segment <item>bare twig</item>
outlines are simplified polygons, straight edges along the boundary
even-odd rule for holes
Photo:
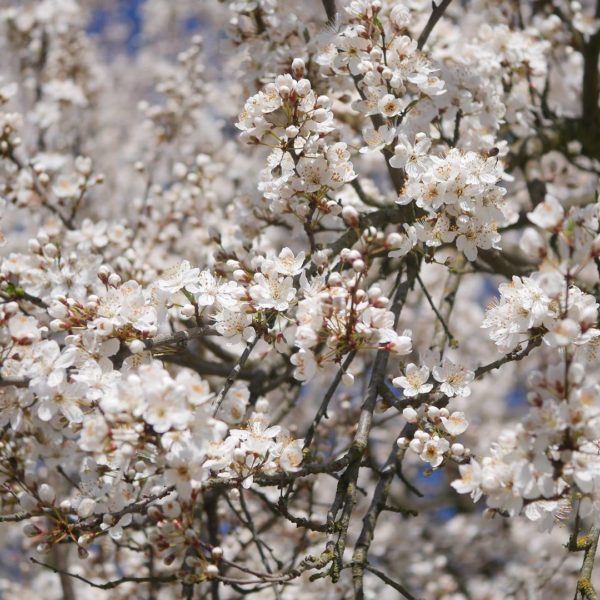
[[[193,339],[211,335],[220,335],[213,328],[203,326],[179,331],[174,333],[144,340],[144,343],[147,349],[151,350],[159,347],[185,345],[186,344]]]
[[[432,12],[423,30],[419,36],[417,44],[418,49],[422,50],[436,24],[441,18],[452,0],[442,0],[437,6],[433,0],[432,1]]]
[[[600,117],[600,109],[598,103],[600,91],[600,80],[598,68],[598,62],[600,55],[600,30],[592,35],[584,42],[582,51],[584,62],[582,85],[582,121],[590,126],[597,127]],[[595,15],[596,20],[600,18],[600,0],[597,0],[596,4]]]
[[[496,369],[509,362],[519,361],[528,356],[532,350],[540,345],[542,341],[542,336],[536,336],[529,340],[525,348],[519,351],[514,351],[495,361],[486,365],[480,367],[475,370],[475,379],[478,379],[488,372]]]
[[[591,581],[591,577],[594,565],[600,533],[600,528],[594,524],[587,536],[577,541],[577,549],[584,549],[584,558],[581,570],[578,578],[575,596],[575,600],[579,597],[582,600],[598,600],[597,594]]]
[[[233,367],[214,402],[215,407],[214,414],[216,415],[226,395],[238,377],[241,370],[244,366],[256,344],[259,338],[257,337],[252,341],[247,343],[246,347],[235,366]]]
[[[436,316],[444,331],[447,338],[450,343],[455,339],[449,328],[443,316],[439,311],[436,306],[431,296],[423,282],[420,276],[417,274],[416,278],[418,282],[426,297],[429,304]]]
[[[322,418],[326,415],[329,403],[341,381],[342,377],[349,367],[356,354],[356,351],[352,351],[346,358],[344,362],[340,367],[327,391],[319,408],[304,438],[304,450],[309,448],[317,428]]]
[[[327,16],[327,22],[331,25],[335,23],[336,17],[336,4],[335,0],[321,0]]]
[[[399,583],[393,580],[384,573],[369,564],[365,565],[365,569],[369,571],[375,575],[387,584],[396,590],[406,598],[409,600],[418,600],[415,596],[410,593],[406,588]]]
[[[95,588],[107,590],[108,589],[113,589],[125,583],[145,583],[153,580],[162,583],[169,583],[177,580],[176,575],[150,578],[151,577],[131,577],[127,576],[119,579],[106,582],[100,584],[83,577],[80,575],[59,569],[49,564],[40,561],[30,556],[30,561],[38,565],[49,569],[57,574],[67,576],[81,581]]]

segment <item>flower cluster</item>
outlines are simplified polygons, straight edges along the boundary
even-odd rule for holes
[[[597,324],[598,305],[593,296],[585,293],[575,286],[565,284],[563,276],[559,272],[535,273],[532,277],[513,277],[512,282],[499,285],[500,299],[497,305],[490,306],[481,327],[490,328],[490,336],[500,349],[507,352],[513,350],[521,343],[536,336],[542,336],[545,343],[554,347],[564,347],[570,344],[581,346],[591,343],[600,335],[600,330],[593,326]]]
[[[445,456],[456,459],[466,457],[470,454],[461,443],[451,441],[457,436],[465,432],[468,426],[464,413],[457,411],[451,413],[445,408],[440,409],[433,405],[420,405],[417,411],[410,406],[403,410],[403,415],[408,423],[415,424],[419,427],[414,433],[411,441],[404,437],[400,437],[397,442],[398,446],[403,449],[407,448],[419,456],[421,460],[430,464],[433,469],[440,467]]]
[[[317,96],[311,86],[311,82],[303,76],[306,68],[302,59],[295,59],[291,65],[292,74],[280,75],[270,84],[247,101],[236,125],[242,132],[241,138],[245,141],[266,145],[272,149],[267,161],[267,168],[262,171],[259,189],[271,202],[271,207],[278,212],[290,212],[304,219],[316,209],[327,214],[339,207],[327,199],[328,192],[339,188],[356,177],[350,160],[350,154],[345,143],[339,142],[328,145],[322,138],[334,130],[331,100],[326,96]]]
[[[591,575],[600,529],[600,265],[598,52],[600,33],[592,1],[520,3],[509,0],[456,2],[420,0],[207,0],[200,2],[149,0],[136,8],[135,29],[127,36],[120,4],[96,0],[24,0],[0,10],[0,495],[0,521],[11,566],[0,580],[0,597],[75,598],[108,589],[112,599],[255,596],[280,599],[417,597],[429,600],[516,596],[595,597]],[[468,499],[487,502],[486,521]]]

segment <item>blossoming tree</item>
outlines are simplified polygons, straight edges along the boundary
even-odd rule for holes
[[[600,233],[598,196],[600,168],[600,2],[553,0],[304,0],[149,0],[138,4],[137,38],[124,39],[122,3],[115,0],[0,0],[0,504],[0,597],[5,598],[119,598],[412,599],[596,598],[593,567],[600,530]]]

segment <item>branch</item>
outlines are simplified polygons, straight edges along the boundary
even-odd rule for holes
[[[598,600],[597,594],[591,581],[591,577],[594,565],[600,533],[600,529],[595,524],[591,529],[589,534],[584,539],[584,559],[577,582],[575,598],[579,595],[582,600]]]
[[[178,331],[173,334],[165,335],[147,339],[143,341],[147,349],[151,350],[155,348],[167,346],[179,345],[183,346],[193,339],[211,335],[220,335],[213,328],[202,326],[186,330]]]
[[[363,519],[363,525],[353,553],[352,562],[352,574],[355,596],[355,600],[363,600],[364,596],[363,582],[364,572],[367,564],[369,548],[373,540],[377,521],[387,502],[393,477],[395,473],[395,461],[398,448],[395,442],[382,470],[369,507]],[[414,598],[409,593],[406,598]]]
[[[34,187],[42,202],[42,205],[58,217],[65,227],[70,230],[73,230],[73,226],[60,210],[49,201],[48,195],[41,185],[36,172],[30,163],[29,167]],[[26,166],[14,153],[13,149],[11,147],[6,155],[6,156],[18,169],[25,170]]]
[[[304,446],[304,450],[307,450],[310,446],[316,430],[322,418],[326,415],[329,403],[341,381],[342,377],[349,367],[356,354],[356,351],[352,351],[346,358],[344,362],[340,367],[327,391],[319,408],[305,436]]]
[[[322,0],[322,3],[325,10],[327,16],[327,20],[328,24],[333,25],[336,19],[336,4],[335,0]]]
[[[49,564],[40,561],[30,556],[30,561],[38,565],[51,570],[56,574],[70,577],[81,581],[95,588],[107,590],[108,589],[113,589],[125,583],[143,583],[153,581],[163,583],[168,583],[176,581],[177,579],[176,575],[172,575],[163,577],[124,577],[101,584],[96,583],[77,574],[59,569]]]
[[[537,336],[529,340],[526,347],[520,351],[514,351],[495,361],[484,366],[482,366],[476,369],[474,378],[475,380],[480,378],[487,372],[497,369],[508,362],[519,361],[528,356],[532,350],[540,345],[542,341],[542,336]]]
[[[24,388],[28,387],[29,383],[29,379],[25,378],[4,378],[0,377],[0,387],[6,387],[13,386],[19,388]]]
[[[383,572],[368,564],[364,568],[369,571],[378,577],[388,585],[395,589],[402,595],[409,600],[418,600],[415,596],[410,593],[406,588],[389,577]]]
[[[362,405],[358,423],[352,444],[348,453],[349,464],[339,480],[334,500],[327,517],[328,524],[333,524],[340,510],[343,512],[337,525],[339,533],[337,541],[334,546],[335,556],[331,572],[332,582],[336,583],[339,579],[342,558],[344,553],[350,520],[356,500],[357,483],[362,459],[367,449],[373,421],[373,415],[379,395],[379,390],[385,379],[385,374],[390,354],[387,350],[379,350],[375,358],[365,398]],[[409,290],[413,288],[419,267],[419,261],[415,256],[410,254],[405,257],[407,268],[406,280],[400,284],[402,270],[398,272],[397,286],[392,303],[392,311],[394,315],[394,330],[397,326],[399,317],[407,297]]]
[[[247,343],[246,347],[243,352],[238,361],[229,374],[222,388],[214,402],[215,406],[214,415],[216,415],[227,393],[236,380],[258,341],[259,337],[258,336],[252,341]]]
[[[600,54],[600,31],[598,31],[585,42],[584,42],[582,51],[584,62],[582,88],[582,118],[583,122],[591,125],[597,125],[600,119],[600,109],[598,105],[598,101],[600,92],[600,84],[598,68],[598,62]],[[595,14],[596,19],[600,18],[600,0],[597,0]]]
[[[452,344],[453,340],[455,339],[448,326],[443,316],[439,311],[436,306],[431,296],[423,282],[420,276],[417,274],[416,278],[426,297],[429,304],[436,316],[443,329],[449,343]]]
[[[434,1],[432,0],[432,12],[423,30],[418,39],[418,49],[422,50],[429,36],[437,23],[443,15],[452,0],[442,0],[439,5],[436,5]]]
[[[7,300],[12,300],[16,301],[21,300],[25,300],[41,308],[48,308],[48,305],[41,299],[37,297],[27,293],[22,287],[9,285],[8,290],[4,290],[0,293],[0,297],[1,297]]]
[[[453,309],[457,293],[462,277],[462,273],[466,260],[463,256],[457,256],[456,271],[450,273],[444,287],[442,298],[438,310],[446,323],[448,323]],[[441,324],[442,322],[437,320],[434,327],[433,341],[429,348],[439,348],[442,352],[447,338],[447,333]]]

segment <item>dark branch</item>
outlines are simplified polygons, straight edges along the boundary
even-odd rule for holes
[[[418,49],[422,50],[433,29],[444,13],[452,0],[442,0],[438,6],[432,1],[433,10],[431,15],[418,39]]]

